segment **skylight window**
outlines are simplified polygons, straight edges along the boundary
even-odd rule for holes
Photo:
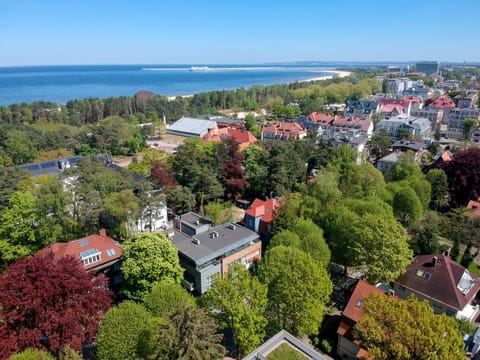
[[[88,245],[89,244],[88,239],[81,239],[79,245],[81,246],[79,247],[84,247]]]
[[[356,306],[359,307],[361,307],[363,305],[363,301],[364,300],[361,299],[357,300]]]
[[[107,256],[111,257],[116,255],[115,249],[111,248],[112,249],[108,249],[106,252]]]
[[[423,276],[424,279],[428,281],[429,280],[431,279],[431,274],[427,272],[425,272]]]

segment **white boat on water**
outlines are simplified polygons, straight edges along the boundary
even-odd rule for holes
[[[212,69],[207,66],[200,67],[194,66],[193,65],[190,69],[190,71],[211,71]]]

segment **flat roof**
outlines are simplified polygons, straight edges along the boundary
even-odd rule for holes
[[[182,133],[195,136],[199,136],[206,131],[215,125],[216,123],[215,121],[200,119],[190,118],[186,117],[182,117],[168,128],[168,132],[171,132],[177,134]]]
[[[174,230],[173,243],[180,253],[194,261],[197,265],[201,265],[220,256],[224,255],[242,246],[250,244],[250,242],[258,240],[259,238],[258,234],[242,226],[228,222],[224,224],[212,227],[206,232],[195,235],[191,237],[182,233],[176,229]],[[219,235],[215,237],[211,233],[215,232]],[[194,243],[193,241],[199,242]]]

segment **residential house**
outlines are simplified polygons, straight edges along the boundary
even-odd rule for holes
[[[448,150],[441,150],[438,154],[433,157],[432,161],[423,168],[421,171],[425,173],[432,169],[441,169],[445,167],[452,159],[453,158],[453,154]]]
[[[210,141],[219,142],[225,137],[230,137],[234,139],[238,142],[240,151],[244,150],[247,147],[257,142],[257,138],[248,130],[227,127],[223,127],[218,129],[217,133],[211,133],[202,139],[207,142],[212,142]]]
[[[296,355],[295,359],[327,360],[327,358],[289,333],[285,330],[282,330],[269,339],[241,360],[263,360],[268,359],[275,354],[278,348],[286,346],[294,351]]]
[[[63,243],[52,243],[47,247],[40,250],[37,254],[47,254],[52,253],[56,259],[62,258],[68,256],[74,257],[85,270],[97,276],[101,274],[105,275],[108,280],[108,286],[113,289],[118,289],[121,282],[120,269],[122,250],[118,242],[106,235],[106,231],[103,228],[98,234],[94,234],[83,238]]]
[[[272,125],[268,126],[264,126],[262,129],[262,140],[265,139],[285,140],[294,139],[304,139],[307,135],[307,131],[304,127],[299,124],[295,122],[277,122]]]
[[[418,160],[419,155],[425,148],[425,143],[416,141],[400,140],[401,141],[397,141],[392,144],[392,149],[395,153],[396,151],[405,152],[410,151],[415,154],[415,158]]]
[[[386,107],[388,113],[388,105],[398,105],[402,107],[403,111],[399,112],[398,116],[403,113],[409,115],[412,111],[421,109],[423,105],[423,101],[420,97],[414,96],[398,96],[394,97],[379,97],[375,99],[381,104],[382,109]],[[390,117],[397,116],[391,113]],[[398,112],[398,107],[397,110]]]
[[[400,104],[387,104],[382,106],[380,113],[381,113],[383,119],[387,119],[391,117],[397,116],[404,113],[403,108]]]
[[[432,131],[436,131],[439,130],[443,119],[444,110],[440,108],[421,108],[423,109],[413,110],[410,113],[411,116],[416,117],[423,118],[427,118],[430,122]]]
[[[479,219],[480,221],[480,198],[476,199],[478,200],[470,200],[467,205],[467,210],[464,214],[464,215],[467,219],[467,223],[472,226],[475,225],[479,226],[478,225],[480,224]]]
[[[363,100],[349,100],[346,107],[344,111],[344,116],[352,118],[359,117],[364,119],[367,118],[371,118],[380,111],[380,105],[377,101]]]
[[[426,107],[430,108],[441,109],[452,109],[456,107],[455,103],[450,99],[447,97],[440,97],[438,98],[429,100],[426,104]]]
[[[375,127],[375,131],[378,132],[383,129],[393,140],[401,139],[404,137],[405,131],[409,133],[412,137],[430,138],[432,132],[431,125],[429,120],[425,118],[417,118],[403,114],[389,119],[384,119],[378,122]]]
[[[270,199],[266,200],[255,199],[251,205],[247,209],[244,216],[244,223],[247,228],[259,234],[261,240],[269,240],[272,227],[274,211],[280,206],[280,201],[274,198]]]
[[[308,129],[312,128],[317,129],[321,127],[329,126],[333,121],[334,119],[333,115],[315,112],[310,113],[307,117],[303,116],[299,116],[295,121],[305,128]]]
[[[415,295],[419,300],[427,300],[436,313],[445,313],[458,319],[464,318],[474,322],[479,314],[479,305],[478,292],[480,288],[480,282],[478,277],[470,273],[468,270],[445,255],[422,255],[414,258],[403,275],[399,276],[395,281],[394,286],[395,293],[398,297],[405,299],[411,294]]]
[[[209,132],[215,133],[218,129],[216,121],[212,120],[183,117],[168,127],[167,132],[170,134],[185,137],[195,137],[202,138],[206,136]]]
[[[457,106],[457,108],[472,108],[478,105],[478,91],[476,90],[471,90],[469,91],[461,91],[458,95],[454,97],[454,100]]]
[[[163,190],[156,190],[148,191],[144,200],[141,208],[132,213],[127,222],[127,233],[144,232],[152,232],[164,230],[168,227],[168,216],[165,198]]]
[[[381,171],[384,176],[388,174],[393,166],[398,162],[400,157],[401,153],[400,151],[396,151],[384,156],[381,158],[377,160],[376,165],[375,165],[378,170]]]
[[[362,307],[366,298],[370,296],[374,293],[383,295],[384,291],[362,280],[359,280],[343,312],[340,324],[337,331],[338,340],[337,347],[337,354],[343,359],[349,360],[352,359],[373,359],[368,352],[360,346],[360,342],[354,337],[353,330],[356,324],[361,318],[364,312]]]
[[[374,126],[373,119],[369,118],[355,117],[351,117],[335,116],[333,122],[331,122],[330,126],[323,127],[324,133],[328,130],[332,136],[332,132],[345,131],[352,131],[360,135],[363,135],[369,137],[373,134]]]
[[[218,274],[223,278],[232,265],[237,263],[249,268],[257,261],[261,259],[261,241],[257,233],[237,224],[229,222],[218,225],[214,225],[206,219],[193,212],[189,212],[176,218],[174,222],[174,228],[168,232],[168,236],[172,238],[173,245],[177,248],[181,266],[185,269],[183,284],[188,290],[201,294],[205,293],[211,286],[213,277]]]
[[[463,109],[450,109],[444,113],[444,121],[447,125],[447,137],[459,140],[464,140],[464,128],[463,121],[467,119],[472,119],[478,122],[480,121],[480,108],[465,108]]]
[[[342,146],[347,146],[351,148],[355,158],[355,163],[360,164],[366,160],[369,155],[367,145],[369,138],[367,135],[352,130],[350,131],[343,131],[329,132],[323,135],[321,140],[329,143],[336,148]]]

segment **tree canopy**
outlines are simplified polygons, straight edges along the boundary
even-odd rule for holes
[[[267,303],[267,287],[259,282],[259,280],[251,275],[248,270],[240,265],[236,265],[230,269],[227,276],[223,281],[219,276],[215,279],[210,290],[206,294],[206,303],[219,311],[217,316],[221,325],[232,330],[234,342],[237,348],[237,357],[247,354],[257,347],[263,340],[265,336],[265,328],[267,324],[267,320],[264,316]]]
[[[437,316],[426,301],[419,301],[412,296],[403,301],[393,297],[380,294],[373,294],[363,302],[364,313],[354,328],[363,345],[375,359],[398,359],[402,360],[413,359],[460,359],[464,358],[462,337],[453,318],[443,314]]]
[[[327,271],[316,263],[310,255],[296,248],[281,246],[274,247],[268,250],[259,268],[259,279],[268,286],[268,292],[267,317],[269,321],[269,333],[274,334],[282,328],[296,335],[317,334],[319,326],[323,318],[324,305],[329,299],[332,289],[332,284]]]
[[[91,275],[86,272],[73,257],[54,259],[53,254],[47,255],[36,255],[31,258],[25,258],[17,261],[8,268],[0,277],[0,358],[6,358],[10,354],[31,347],[42,349],[43,345],[39,342],[42,336],[47,336],[51,351],[56,355],[62,345],[67,344],[78,352],[84,342],[93,340],[102,312],[109,308],[111,301],[111,294],[100,285],[100,280],[93,280]]]
[[[122,246],[124,260],[121,269],[123,275],[122,292],[127,298],[137,300],[142,300],[156,282],[163,281],[175,284],[180,284],[184,270],[180,267],[177,250],[166,236],[162,233],[138,233],[131,236]]]

